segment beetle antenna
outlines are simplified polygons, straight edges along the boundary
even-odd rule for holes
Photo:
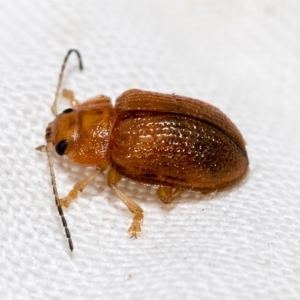
[[[56,116],[57,116],[57,101],[61,87],[65,68],[69,57],[72,52],[75,52],[77,55],[79,62],[79,69],[82,70],[83,70],[83,66],[81,56],[78,50],[74,49],[70,49],[65,57],[62,65],[56,90],[53,104],[51,108],[52,113]]]
[[[51,154],[52,144],[50,141],[45,147],[41,146],[40,146],[38,150],[45,151],[47,152],[48,162],[50,170],[51,180],[52,185],[53,189],[53,193],[55,198],[55,202],[64,227],[66,236],[68,239],[69,247],[72,252],[73,250],[73,244],[70,232],[68,228],[67,222],[64,216],[63,210],[60,204],[58,194],[53,165],[52,156]]]

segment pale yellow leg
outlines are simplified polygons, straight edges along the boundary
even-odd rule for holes
[[[141,228],[140,224],[143,219],[143,211],[141,207],[137,205],[134,201],[129,198],[124,194],[116,187],[117,183],[121,180],[122,176],[114,169],[112,167],[109,171],[108,176],[108,183],[109,187],[111,187],[126,206],[130,212],[134,214],[132,223],[128,230],[131,235],[132,236],[136,238],[137,238],[137,234],[141,232]]]
[[[66,197],[62,198],[59,199],[59,203],[61,206],[68,207],[72,201],[76,199],[78,195],[78,192],[82,192],[86,186],[90,184],[94,179],[104,171],[103,169],[96,169],[96,171],[91,174],[87,177],[82,180],[73,186],[73,188],[68,194]]]
[[[163,203],[168,204],[170,203],[181,194],[184,190],[185,189],[180,189],[178,188],[174,190],[173,188],[167,187],[159,187],[157,190],[157,194],[160,199]]]
[[[70,90],[64,89],[63,88],[62,95],[62,96],[70,101],[71,107],[74,107],[78,105],[79,103],[79,101],[75,99],[74,92]]]

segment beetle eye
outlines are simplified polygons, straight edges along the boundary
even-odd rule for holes
[[[63,110],[61,114],[66,114],[71,112],[74,110],[72,108],[68,108],[64,110],[64,112]]]
[[[67,140],[63,140],[61,141],[56,145],[55,149],[57,154],[61,156],[63,155],[68,144]]]

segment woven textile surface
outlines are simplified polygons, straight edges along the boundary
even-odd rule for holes
[[[0,115],[1,137],[0,141],[1,189],[0,214],[0,299],[254,299],[299,299],[300,295],[300,69],[300,2],[296,0],[285,1],[273,0],[234,1],[230,0],[103,0],[67,1],[49,0],[8,1],[0,0],[0,96]],[[250,172],[240,185],[230,190],[204,196],[199,193],[186,192],[172,204],[166,205],[158,200],[155,187],[141,185],[125,180],[120,181],[120,189],[144,209],[143,233],[136,239],[131,239],[127,232],[132,216],[106,183],[106,173],[100,176],[64,211],[74,242],[74,253],[70,253],[53,197],[46,154],[35,151],[35,147],[44,143],[45,128],[53,119],[50,108],[53,100],[61,64],[66,53],[71,48],[79,49],[83,57],[84,71],[79,73],[75,55],[70,57],[62,87],[73,90],[77,98],[83,101],[100,93],[111,97],[113,102],[123,91],[133,88],[182,95],[204,100],[220,108],[238,127],[246,140],[250,163]],[[92,169],[69,164],[66,160],[53,155],[59,194],[64,197],[75,183],[91,173]],[[68,106],[67,100],[59,99],[59,112]]]

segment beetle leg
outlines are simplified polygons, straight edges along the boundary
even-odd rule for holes
[[[160,186],[157,190],[157,194],[160,199],[163,203],[168,204],[170,203],[184,191],[184,189],[182,189],[178,188],[173,191],[173,188],[168,187],[164,187]]]
[[[70,191],[66,197],[62,198],[59,199],[59,203],[61,206],[68,207],[72,201],[76,199],[78,195],[78,192],[82,192],[86,186],[90,184],[96,177],[104,171],[103,169],[97,168],[96,171],[91,174],[79,182],[74,185],[72,190]]]
[[[62,96],[70,101],[71,107],[74,107],[78,105],[79,103],[79,101],[75,99],[74,92],[70,90],[64,89],[63,88],[62,95]]]
[[[121,180],[122,176],[114,169],[112,167],[109,171],[108,176],[108,186],[111,187],[126,206],[130,212],[134,214],[131,226],[129,227],[128,231],[133,237],[137,238],[137,233],[141,233],[141,228],[140,223],[143,219],[143,211],[141,207],[137,205],[134,201],[129,198],[124,194],[116,187],[117,183]]]

